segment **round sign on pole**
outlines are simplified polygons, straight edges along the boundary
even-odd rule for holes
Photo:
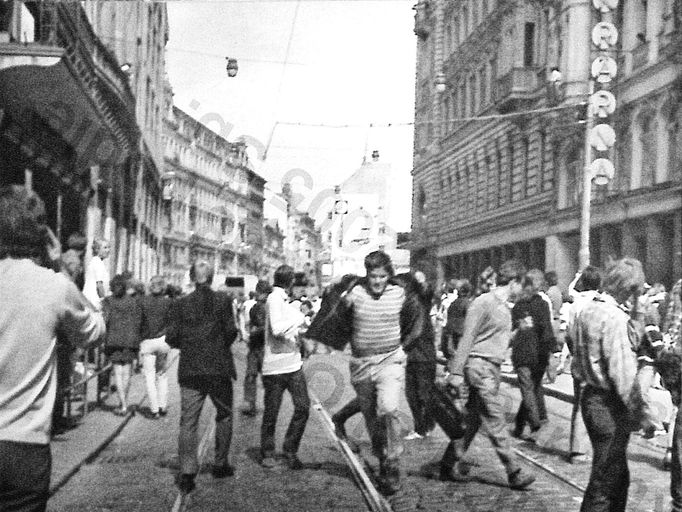
[[[598,83],[608,83],[617,75],[617,63],[612,57],[604,55],[599,55],[593,62],[591,68],[591,75]]]
[[[605,118],[614,113],[616,106],[616,100],[614,95],[609,91],[605,90],[601,90],[594,93],[591,97],[589,106],[591,110],[592,114],[600,118]]]
[[[594,27],[592,31],[592,38],[593,44],[601,50],[607,50],[612,47],[615,46],[618,40],[618,31],[614,24],[609,22],[599,22]]]
[[[593,0],[593,4],[596,9],[603,13],[607,13],[611,11],[615,11],[618,6],[618,0]]]
[[[594,183],[598,185],[606,185],[611,180],[612,180],[615,174],[615,168],[613,164],[609,159],[603,158],[599,158],[591,162],[590,169]]]
[[[609,124],[598,124],[591,129],[589,136],[589,144],[598,151],[605,151],[611,148],[615,144],[616,136],[614,129]]]

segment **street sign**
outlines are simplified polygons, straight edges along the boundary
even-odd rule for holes
[[[615,144],[616,136],[614,129],[609,124],[598,124],[591,129],[589,136],[589,144],[598,151],[605,151],[611,148]]]
[[[616,106],[616,100],[614,95],[609,91],[601,90],[594,93],[591,97],[589,107],[591,110],[592,114],[600,118],[605,118],[614,113]]]
[[[601,50],[607,50],[612,47],[615,46],[618,40],[618,31],[614,24],[609,22],[599,22],[593,27],[592,34],[592,38],[593,44]]]
[[[608,83],[617,75],[617,63],[612,57],[604,55],[599,55],[593,62],[591,68],[591,75],[598,83]]]
[[[607,13],[611,11],[615,11],[618,6],[618,0],[593,0],[593,4],[596,9],[603,13]]]

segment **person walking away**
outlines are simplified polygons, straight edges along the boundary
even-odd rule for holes
[[[124,416],[128,413],[128,397],[132,367],[132,363],[136,359],[140,344],[142,320],[142,311],[139,299],[127,294],[127,280],[121,275],[116,275],[110,283],[112,294],[102,301],[102,307],[107,328],[105,347],[105,353],[108,359],[112,364],[117,393],[119,400],[119,407],[113,412],[117,415]]]
[[[149,405],[149,417],[154,420],[167,415],[168,401],[168,371],[171,348],[165,341],[168,316],[171,299],[165,296],[166,284],[163,276],[154,276],[150,282],[150,294],[141,297],[142,321],[142,341],[140,345],[140,358],[142,362]]]
[[[229,463],[229,451],[231,443],[233,425],[232,421],[233,389],[232,381],[237,377],[231,347],[238,335],[231,300],[226,293],[212,291],[211,286],[213,279],[213,266],[204,260],[197,260],[190,268],[190,278],[195,286],[191,293],[172,302],[169,309],[166,340],[169,346],[180,350],[178,374],[181,397],[181,406],[179,443],[180,472],[175,481],[182,493],[188,493],[195,489],[195,477],[199,470],[197,454],[199,420],[205,399],[209,396],[216,410],[215,421],[215,455],[212,474],[215,479],[233,476],[234,468]]]
[[[268,281],[263,280],[259,280],[256,285],[255,297],[257,302],[249,308],[249,332],[248,343],[247,366],[244,380],[243,405],[241,412],[248,416],[252,416],[256,414],[257,410],[256,404],[257,398],[257,379],[262,370],[264,345],[265,341],[265,330],[266,314],[265,303],[269,294],[272,292],[272,288]]]
[[[384,251],[373,251],[365,257],[366,278],[354,286],[345,297],[347,307],[352,310],[351,358],[350,363],[351,382],[354,386],[372,443],[374,455],[379,459],[381,488],[387,495],[399,491],[401,478],[400,457],[403,450],[399,416],[400,399],[405,381],[406,352],[410,351],[421,335],[425,319],[423,310],[416,297],[408,297],[401,286],[388,282],[394,273],[390,257]]]
[[[582,272],[578,272],[574,280],[569,287],[569,295],[572,299],[568,312],[566,323],[566,343],[570,351],[572,361],[575,351],[575,345],[577,338],[577,319],[583,307],[595,299],[599,294],[602,278],[601,270],[593,266],[587,266]],[[583,440],[587,437],[580,409],[581,393],[582,389],[580,381],[573,372],[573,362],[571,368],[573,379],[573,398],[569,439],[569,450],[568,461],[573,464],[585,463],[589,460]]]
[[[83,289],[83,294],[96,308],[101,309],[101,300],[109,294],[110,273],[104,261],[107,259],[110,253],[110,244],[108,240],[100,239],[96,239],[93,243],[92,247],[93,255],[85,270],[85,277]]]
[[[0,424],[0,507],[4,510],[18,512],[40,512],[45,510],[49,494],[51,467],[50,439],[52,414],[56,390],[56,371],[55,342],[58,331],[63,334],[63,340],[72,350],[76,347],[84,348],[100,339],[105,329],[103,319],[65,275],[40,266],[58,260],[60,256],[59,242],[44,222],[45,210],[42,200],[24,187],[14,185],[0,188],[0,308]]]
[[[464,321],[469,306],[472,300],[473,288],[469,279],[461,279],[458,291],[458,296],[447,309],[447,321],[445,329],[446,336],[442,339],[446,344],[441,346],[441,350],[446,360],[453,356],[458,346],[463,331]]]
[[[309,415],[310,402],[305,376],[302,369],[302,360],[298,336],[299,331],[305,320],[303,315],[298,308],[289,303],[289,297],[294,281],[294,269],[287,265],[282,265],[275,270],[272,292],[267,297],[265,307],[266,312],[265,339],[262,369],[262,378],[264,390],[264,409],[261,430],[261,454],[263,467],[270,469],[280,465],[275,456],[275,432],[278,415],[284,391],[288,391],[293,403],[294,411],[285,435],[283,449],[286,462],[290,469],[302,469],[302,464],[297,454]]]
[[[512,338],[512,360],[518,379],[522,400],[515,421],[513,437],[523,438],[523,431],[527,423],[530,428],[530,436],[525,439],[536,443],[540,428],[547,422],[547,416],[542,381],[549,359],[550,352],[556,343],[551,319],[549,306],[539,294],[544,285],[544,276],[540,269],[532,269],[525,276],[523,282],[523,296],[517,301],[512,310],[512,325],[515,333]]]
[[[523,470],[519,465],[511,446],[505,420],[504,401],[499,394],[500,380],[500,370],[511,336],[511,312],[508,304],[516,301],[521,291],[521,283],[526,270],[518,260],[507,260],[501,266],[497,275],[497,286],[490,282],[490,291],[482,294],[471,303],[465,320],[464,331],[455,355],[448,362],[449,375],[447,384],[453,388],[460,398],[468,397],[466,406],[467,423],[464,438],[451,441],[441,462],[441,478],[457,481],[468,479],[469,467],[461,461],[481,426],[495,448],[499,459],[505,467],[509,486],[514,489],[524,489],[534,482],[535,476]]]
[[[576,319],[573,374],[581,386],[581,405],[583,417],[593,449],[593,462],[589,481],[580,510],[584,512],[625,512],[629,483],[629,474],[626,452],[634,417],[639,414],[633,405],[637,367],[635,350],[636,342],[631,339],[632,323],[626,307],[627,302],[639,293],[646,281],[641,264],[637,259],[626,258],[617,261],[608,269],[603,281],[602,293],[583,306]]]
[[[435,334],[430,321],[424,321],[422,333],[407,353],[406,376],[405,386],[406,396],[412,415],[414,423],[414,430],[405,437],[406,440],[420,439],[429,435],[435,427],[435,421],[430,412],[430,405],[436,373],[436,361]],[[433,296],[433,291],[426,281],[426,277],[420,270],[413,275],[407,274],[408,282],[405,287],[410,289],[417,294],[424,318],[428,318]]]

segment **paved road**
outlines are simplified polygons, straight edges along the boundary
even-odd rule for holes
[[[264,511],[269,510],[321,511],[326,510],[359,512],[368,508],[345,462],[316,411],[312,411],[300,454],[305,466],[301,471],[266,471],[257,463],[260,415],[250,419],[235,413],[235,434],[232,456],[237,472],[234,478],[217,481],[208,473],[200,474],[190,510]],[[172,477],[177,469],[178,391],[175,383],[172,387],[172,405],[168,418],[154,422],[137,415],[92,464],[85,465],[50,502],[50,511],[170,510],[176,495]],[[437,479],[437,464],[448,441],[438,427],[429,438],[406,442],[404,465],[406,474],[403,489],[389,500],[394,512],[523,510],[560,512],[578,510],[582,493],[547,472],[534,468],[539,480],[527,491],[511,491],[506,487],[504,472],[487,440],[478,436],[470,453],[476,480],[465,484],[441,482]],[[665,512],[668,508],[669,474],[660,469],[661,448],[634,435],[628,452],[632,479],[629,496],[629,510],[636,512]],[[538,446],[517,442],[516,448],[559,475],[584,487],[589,476],[589,465],[569,465],[561,459],[567,445],[569,404],[549,397],[550,426],[545,428]],[[310,388],[331,413],[355,395],[348,380],[347,355],[335,353],[331,355],[315,355],[305,364]],[[360,415],[349,420],[348,431],[370,475],[376,470],[377,462],[371,453]],[[507,396],[510,422],[519,400],[518,390],[503,383],[502,392]],[[281,438],[291,412],[291,402],[285,397],[278,434]],[[411,429],[412,423],[407,404],[402,402],[401,416],[406,434]],[[239,365],[243,367],[244,346],[235,348]],[[210,423],[210,410],[204,410],[202,429]],[[241,378],[236,387],[236,406],[241,400]],[[136,376],[137,385],[141,386],[141,376]]]

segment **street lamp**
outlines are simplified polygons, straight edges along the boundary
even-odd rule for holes
[[[232,78],[236,76],[238,71],[238,63],[237,59],[226,57],[227,62],[226,67],[226,69],[228,77]]]

